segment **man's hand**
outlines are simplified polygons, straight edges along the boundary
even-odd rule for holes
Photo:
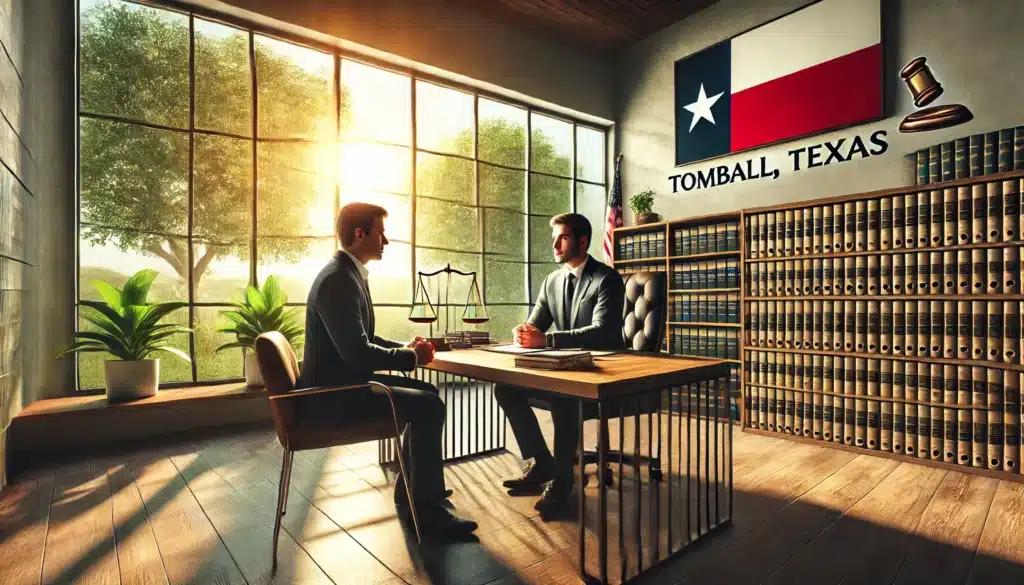
[[[433,361],[435,351],[433,345],[418,338],[411,343],[410,346],[415,352],[417,357],[417,365],[426,365]]]
[[[544,333],[529,323],[525,323],[514,328],[513,333],[515,345],[526,348],[545,348],[545,337]]]

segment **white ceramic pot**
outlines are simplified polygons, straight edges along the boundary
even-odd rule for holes
[[[244,362],[244,373],[247,386],[253,388],[262,388],[264,384],[259,367],[257,356],[254,351],[246,354]]]
[[[104,362],[104,367],[107,398],[112,401],[129,400],[150,397],[157,394],[159,382],[159,359],[147,359],[138,361],[108,360]]]

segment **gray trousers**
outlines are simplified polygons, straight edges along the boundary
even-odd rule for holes
[[[521,387],[497,384],[494,390],[494,397],[505,413],[512,428],[524,459],[552,457],[530,402],[551,411],[554,430],[554,457],[555,477],[559,482],[566,481],[571,485],[573,480],[573,466],[578,446],[580,433],[577,401],[566,397]]]

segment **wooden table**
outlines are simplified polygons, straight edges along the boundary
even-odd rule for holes
[[[729,363],[722,360],[682,358],[630,352],[595,357],[595,369],[584,371],[550,371],[514,367],[515,356],[481,349],[440,352],[423,369],[493,383],[510,384],[559,394],[578,399],[581,430],[585,411],[596,410],[602,429],[617,416],[620,448],[624,451],[624,426],[632,415],[634,455],[612,452],[600,440],[596,453],[586,453],[581,431],[579,450],[584,462],[594,461],[602,471],[613,460],[631,464],[636,488],[629,490],[623,482],[623,466],[619,465],[618,524],[619,561],[621,581],[629,580],[683,551],[685,547],[731,520],[732,487],[731,426],[728,404]],[[579,571],[582,580],[608,583],[609,539],[608,483],[598,473],[597,577],[588,574],[586,552],[586,495],[579,489]],[[635,548],[632,560],[626,546],[624,504],[628,491],[635,491],[631,528],[635,534],[628,536]],[[685,508],[680,504],[673,514],[673,488],[678,483],[677,492],[685,492]],[[647,415],[647,456],[642,455],[642,416]],[[585,465],[579,465],[579,486],[586,485]],[[645,489],[639,462],[646,462],[648,480]],[[666,510],[660,504],[666,483],[668,493]],[[642,514],[644,500],[652,501],[646,517]],[[652,419],[657,421],[657,447],[654,443]],[[673,521],[681,535],[673,544]],[[691,498],[696,495],[696,512],[692,514]],[[677,419],[678,429],[673,433],[673,419]],[[662,518],[667,525],[667,535],[662,529]],[[678,464],[678,474],[673,476],[673,466]],[[663,556],[662,537],[667,541]],[[636,570],[627,575],[627,565]],[[682,438],[684,421],[687,437]],[[646,520],[646,538],[642,529]]]

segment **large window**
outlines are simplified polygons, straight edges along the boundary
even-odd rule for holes
[[[377,309],[378,334],[398,339],[428,334],[428,328],[408,321],[418,272],[445,267],[476,272],[491,321],[474,327],[457,321],[469,293],[469,279],[452,278],[447,297],[453,307],[451,329],[483,328],[499,339],[509,339],[512,327],[525,319],[542,280],[554,267],[548,221],[553,214],[575,210],[587,215],[595,228],[593,254],[600,256],[606,188],[605,131],[465,88],[371,64],[356,56],[286,41],[199,15],[116,0],[82,0],[80,19],[80,128],[79,299],[99,298],[90,281],[100,279],[119,285],[139,268],[159,270],[150,297],[190,303],[174,317],[196,330],[175,343],[194,358],[192,365],[172,358],[161,359],[161,382],[166,385],[241,379],[243,361],[238,350],[215,352],[228,338],[217,330],[227,325],[219,313],[249,285],[276,274],[293,306],[303,307],[312,279],[337,248],[332,223],[341,204],[369,200],[390,210],[385,224],[390,241],[382,261],[370,265],[371,290]],[[79,354],[79,387],[85,389],[103,386],[103,354]],[[438,285],[443,298],[448,282],[427,281],[434,303]]]

